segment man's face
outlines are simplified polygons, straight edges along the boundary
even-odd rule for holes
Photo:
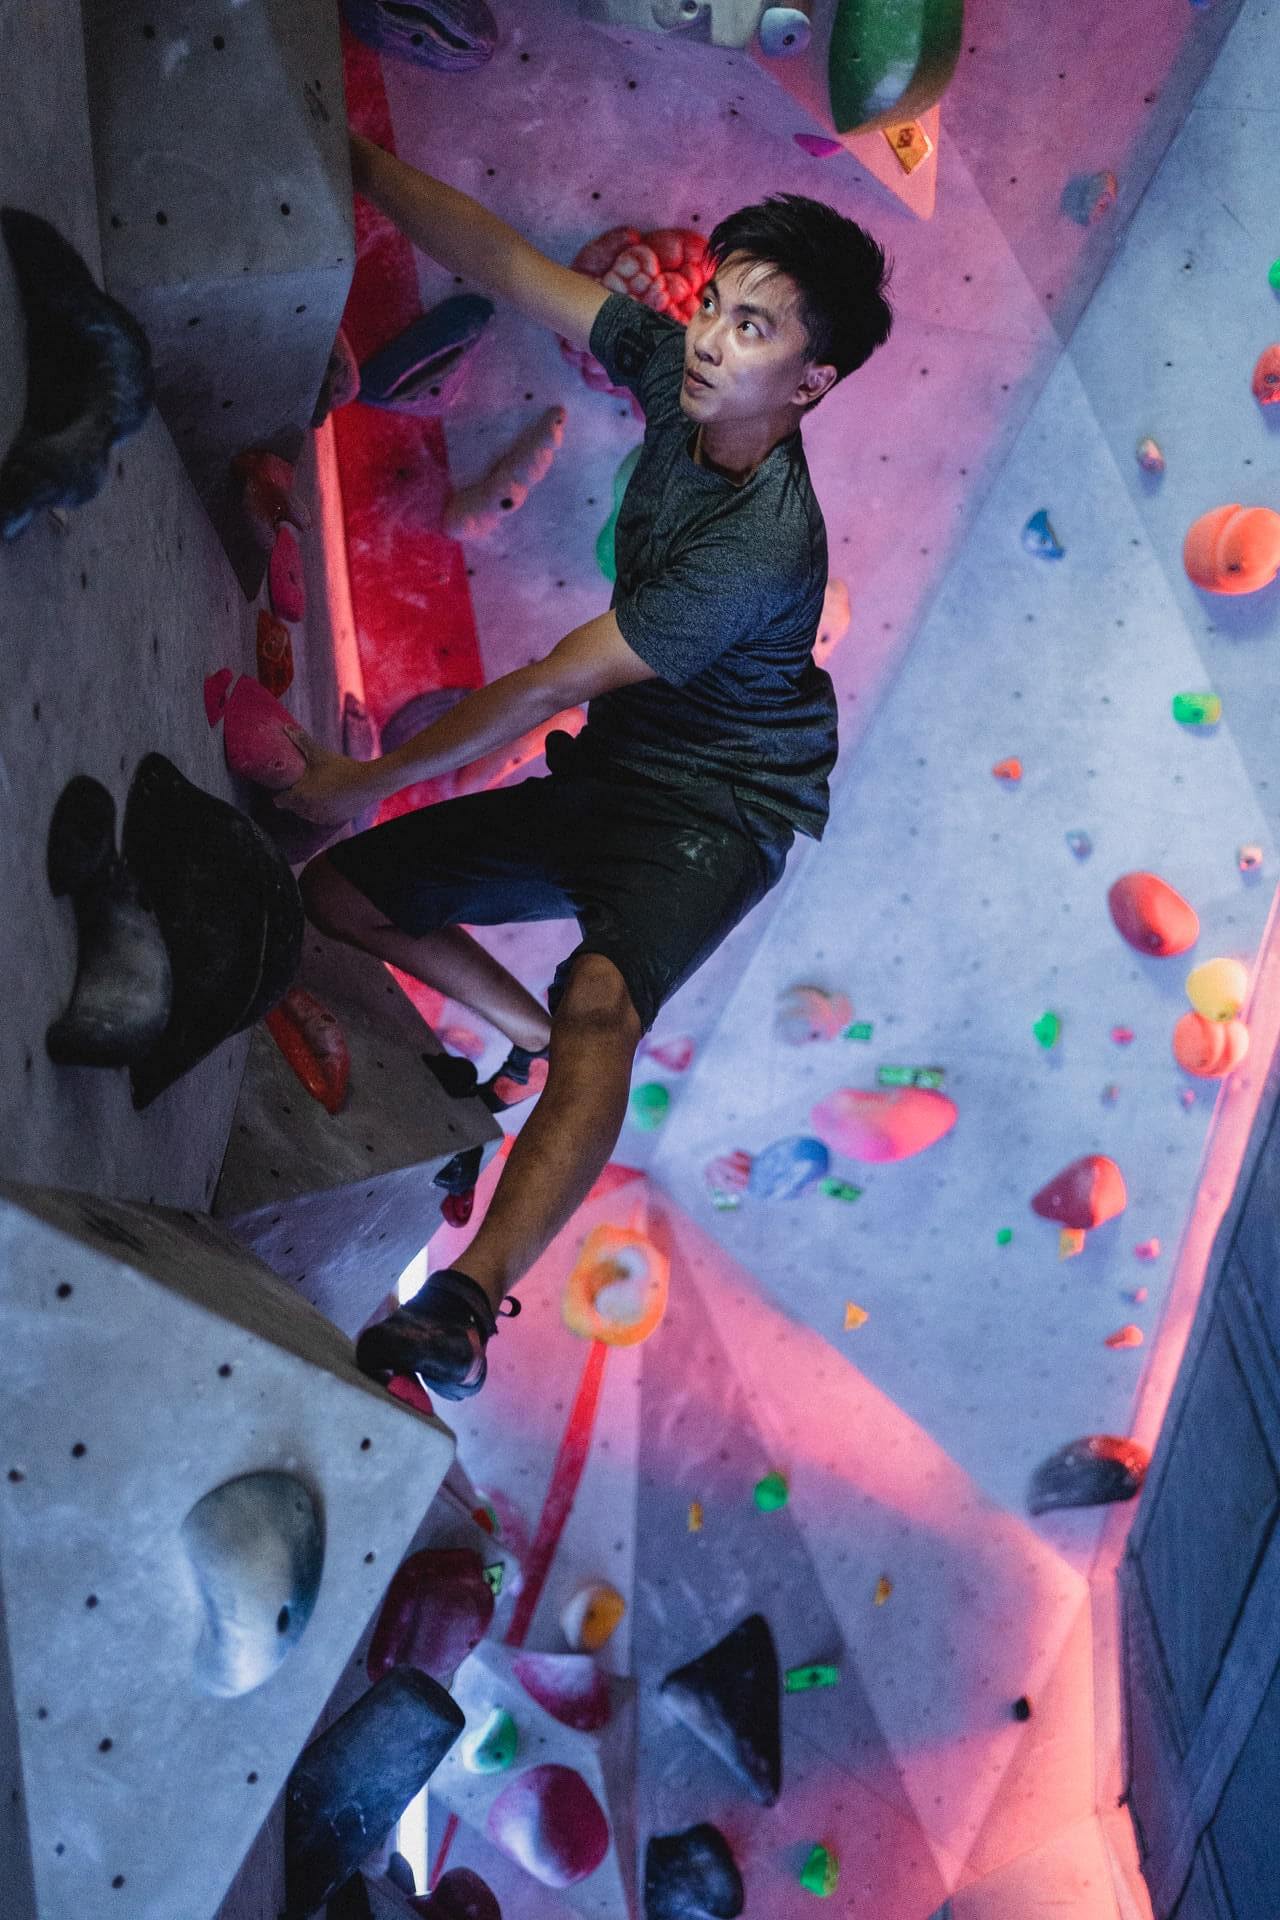
[[[835,370],[816,368],[810,359],[807,337],[800,315],[800,291],[789,275],[735,253],[717,269],[686,329],[685,373],[679,402],[684,413],[698,424],[769,417],[806,394],[814,398],[830,384]]]

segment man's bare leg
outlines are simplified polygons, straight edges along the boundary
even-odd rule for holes
[[[310,922],[329,936],[362,949],[474,1010],[514,1043],[535,1052],[545,1048],[552,1024],[545,1008],[497,961],[461,928],[446,928],[424,936],[412,936],[391,925],[362,893],[321,855],[306,867],[299,882]]]
[[[588,1194],[612,1153],[625,1118],[633,1060],[642,1028],[620,971],[606,957],[586,953],[576,962],[551,1027],[550,1061],[546,1086],[514,1144],[480,1228],[455,1265],[482,1288],[495,1310],[505,1295],[536,1260]]]

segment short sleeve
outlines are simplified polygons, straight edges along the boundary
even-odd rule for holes
[[[731,647],[758,634],[765,616],[763,583],[749,566],[735,565],[732,546],[708,539],[694,543],[655,575],[615,602],[613,612],[626,644],[665,682],[678,688],[696,677]]]
[[[633,392],[647,413],[659,385],[663,391],[670,386],[674,364],[683,364],[683,327],[670,317],[655,312],[628,295],[612,292],[598,311],[589,338],[589,350],[602,365],[613,383]]]

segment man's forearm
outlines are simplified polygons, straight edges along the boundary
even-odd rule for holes
[[[502,294],[507,287],[511,262],[529,243],[513,228],[469,196],[420,171],[356,134],[351,140],[353,182],[418,248],[446,267],[491,292]]]
[[[561,711],[566,700],[533,669],[523,668],[507,674],[466,696],[458,705],[393,752],[366,765],[368,799],[382,801],[408,785],[439,776],[471,762],[494,749],[508,745]]]

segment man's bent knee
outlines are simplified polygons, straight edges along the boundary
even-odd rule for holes
[[[298,884],[307,918],[317,929],[333,938],[350,939],[375,923],[378,917],[376,911],[364,895],[331,864],[325,854],[320,854],[309,862],[299,876]]]
[[[642,1025],[623,975],[612,961],[600,954],[585,953],[574,963],[553,1019],[553,1032],[590,1029],[602,1035],[607,1034],[636,1047],[642,1036]]]

